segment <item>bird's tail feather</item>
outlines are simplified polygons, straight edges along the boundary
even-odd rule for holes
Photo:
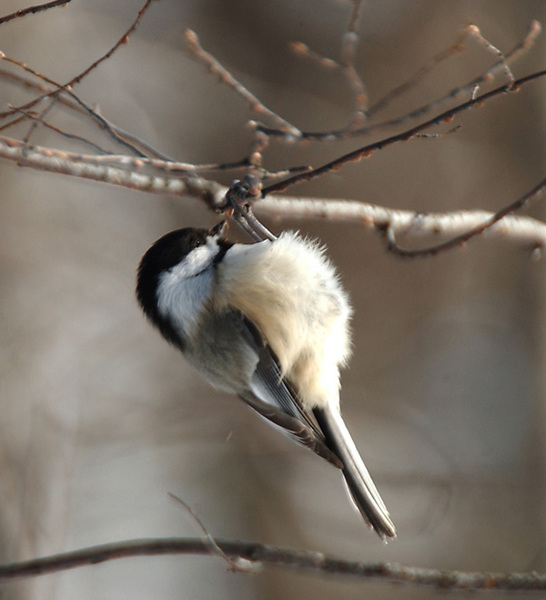
[[[327,443],[340,459],[343,465],[342,471],[352,498],[363,518],[380,537],[385,540],[396,537],[396,531],[387,509],[361,457],[339,412],[336,408],[328,406],[314,411],[318,421],[326,437]]]

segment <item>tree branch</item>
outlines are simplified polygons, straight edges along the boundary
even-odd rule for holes
[[[191,173],[173,176],[165,175],[153,175],[138,171],[146,167],[176,167],[176,163],[170,163],[156,159],[142,159],[133,157],[82,155],[37,146],[29,148],[21,141],[0,137],[0,157],[13,161],[19,165],[111,184],[143,192],[197,198],[215,211],[224,205],[224,197],[227,189],[216,182]],[[479,228],[497,218],[499,214],[481,210],[423,214],[416,211],[397,210],[358,201],[270,196],[257,201],[254,207],[258,215],[276,218],[322,219],[331,221],[356,223],[383,233],[388,229],[392,236],[405,235],[419,238],[425,235],[450,237],[464,235],[474,228]],[[486,232],[489,237],[507,238],[534,249],[546,247],[546,224],[532,218],[523,216],[504,215],[500,221],[488,226]],[[538,194],[546,185],[544,179],[531,193]]]
[[[403,235],[411,237],[436,236],[466,236],[462,243],[466,242],[469,231],[474,235],[482,233],[491,238],[508,239],[534,250],[546,248],[546,224],[531,217],[510,215],[504,216],[493,224],[489,224],[498,214],[481,210],[438,213],[423,213],[407,210],[396,210],[367,203],[345,200],[330,200],[314,198],[292,198],[275,196],[265,198],[255,205],[255,212],[260,215],[278,219],[318,219],[338,222],[357,223],[369,229],[374,229],[383,234],[387,230],[394,238]],[[527,195],[541,193],[546,186],[543,181]]]
[[[362,579],[455,591],[499,591],[518,590],[533,591],[546,590],[546,575],[531,573],[468,572],[411,567],[395,563],[346,560],[326,555],[322,553],[234,540],[214,540],[218,547],[230,560],[249,562],[254,568],[264,565],[292,569],[306,574],[317,575],[325,574],[357,577]],[[210,540],[195,538],[165,538],[161,539],[138,539],[101,545],[27,561],[0,566],[0,581],[17,578],[38,576],[127,557],[167,555],[194,555],[218,557],[218,553],[211,545]],[[248,566],[240,569],[248,572]]]
[[[216,182],[193,175],[182,177],[162,177],[137,172],[136,165],[144,166],[152,164],[150,160],[119,156],[119,163],[126,162],[136,167],[134,171],[99,162],[100,157],[82,155],[36,146],[28,147],[21,141],[0,137],[0,157],[16,162],[20,166],[26,166],[41,170],[83,178],[150,193],[198,197],[211,206],[219,205],[226,190]],[[113,159],[109,156],[104,158]]]

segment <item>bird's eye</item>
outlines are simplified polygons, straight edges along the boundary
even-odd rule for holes
[[[191,248],[195,248],[202,245],[202,236],[199,235],[199,232],[195,231],[193,232],[192,232],[190,236],[188,236],[187,240]]]

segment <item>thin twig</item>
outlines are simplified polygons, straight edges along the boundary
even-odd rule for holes
[[[459,34],[455,42],[445,49],[433,56],[426,64],[421,67],[405,81],[397,86],[369,107],[366,112],[368,119],[388,106],[392,101],[406,93],[417,85],[421,81],[436,67],[443,61],[464,50],[463,41],[468,34],[466,30]],[[330,58],[324,57],[310,49],[307,45],[300,42],[291,42],[290,46],[293,52],[297,55],[311,60],[323,68],[330,70],[341,70],[343,65]],[[350,131],[348,126],[338,132],[332,132],[337,136],[338,133]],[[310,132],[303,132],[304,139]],[[366,133],[369,128],[365,128]],[[357,131],[362,132],[362,128]]]
[[[513,83],[515,79],[513,74],[508,65],[506,58],[500,49],[495,46],[483,36],[479,28],[476,24],[469,24],[466,28],[470,35],[482,45],[491,53],[496,56],[498,60],[494,66],[499,66],[505,72],[509,82]]]
[[[435,55],[424,65],[423,65],[403,83],[398,85],[370,107],[368,111],[368,116],[370,117],[384,109],[394,100],[406,93],[413,88],[425,78],[430,73],[445,60],[463,51],[464,47],[462,43],[468,32],[463,31],[451,45]]]
[[[546,75],[546,69],[517,80],[513,82],[490,91],[446,111],[424,122],[405,131],[371,144],[364,146],[331,161],[317,168],[307,172],[295,175],[283,181],[263,187],[263,195],[280,192],[295,184],[309,181],[326,173],[335,170],[348,163],[355,162],[368,157],[375,152],[398,142],[410,140],[426,129],[444,122],[449,122],[457,115],[475,106],[480,106],[487,101],[496,96],[517,90],[523,85]]]
[[[55,96],[64,92],[70,91],[71,87],[80,82],[91,72],[97,68],[100,64],[111,57],[122,45],[127,43],[130,35],[134,32],[148,8],[154,0],[145,0],[145,2],[131,25],[116,43],[104,54],[82,72],[63,85],[60,85],[58,89],[46,94],[41,95],[24,105],[17,107],[18,110],[29,110],[35,106],[45,98]],[[15,113],[16,109],[0,113],[0,118],[4,118]],[[2,54],[2,59],[6,56]],[[47,80],[43,75],[43,80]]]
[[[426,248],[412,250],[403,248],[397,243],[391,227],[387,225],[385,228],[385,234],[389,250],[401,256],[408,258],[429,257],[444,251],[450,250],[463,245],[473,238],[492,228],[508,215],[520,209],[543,194],[546,188],[546,177],[530,191],[520,198],[504,207],[492,215],[481,224],[470,229],[466,232],[443,243]],[[542,249],[544,245],[536,246]]]
[[[139,156],[143,156],[142,151],[146,152],[150,156],[166,161],[174,160],[137,136],[120,128],[100,114],[98,110],[93,108],[83,101],[80,97],[70,90],[66,92],[73,100],[57,95],[57,102],[80,114],[91,116],[104,131],[116,142],[126,147]],[[13,82],[48,95],[51,93],[49,88],[21,75],[0,68],[0,78]],[[9,61],[31,73],[44,81],[48,81],[58,89],[63,86],[37,72],[20,62],[10,58]],[[0,132],[8,129],[25,119],[18,118],[0,127]],[[19,110],[16,106],[12,108]]]
[[[23,17],[29,14],[34,14],[58,6],[63,6],[69,3],[72,0],[52,0],[52,1],[18,10],[10,14],[0,18],[0,25],[7,22],[17,18]]]
[[[21,140],[28,146],[31,137],[45,117],[53,108],[55,104],[55,98],[51,98],[48,105],[43,109],[39,115],[33,115],[30,126],[26,134]],[[26,111],[20,111],[23,113]]]
[[[105,153],[103,149],[84,138],[70,134],[44,121],[44,125],[53,129],[61,135],[77,139],[96,148],[102,155],[76,153],[33,145],[32,151],[43,156],[37,163],[31,158],[29,162],[18,156],[16,149],[24,143],[16,139],[0,136],[0,144],[4,146],[4,150],[0,154],[5,158],[16,160],[19,164],[45,170],[86,177],[79,172],[79,167],[75,166],[76,172],[72,173],[70,165],[83,165],[96,166],[98,170],[107,166],[122,169],[129,175],[131,171],[139,171],[147,167],[176,176],[181,175],[191,176],[201,173],[219,171],[234,171],[246,169],[249,165],[248,159],[244,158],[238,161],[220,164],[215,163],[197,164],[144,157],[135,157],[119,154]],[[274,173],[264,172],[273,178],[285,177],[290,174],[309,170],[308,166],[299,166]],[[58,164],[53,168],[48,168],[47,157]],[[24,118],[37,118],[31,113]],[[38,162],[42,167],[37,167]]]
[[[50,93],[50,89],[47,87],[24,76],[5,69],[0,69],[0,78],[9,82],[20,85],[26,88],[43,93],[47,95]],[[67,98],[59,97],[58,103],[81,114],[86,114],[85,110],[75,102],[73,102]],[[18,117],[12,121],[0,126],[0,131],[4,131],[26,119]],[[23,64],[10,58],[11,63],[21,66]],[[9,107],[15,109],[25,114],[25,111],[12,106]]]
[[[301,140],[330,142],[373,134],[419,118],[429,113],[434,109],[458,97],[465,95],[471,98],[480,85],[493,79],[498,71],[504,69],[532,47],[536,39],[541,32],[541,24],[537,21],[533,21],[525,38],[504,56],[504,61],[498,61],[468,83],[452,89],[441,97],[425,104],[401,116],[381,122],[350,131],[346,127],[338,130],[324,131],[301,131]],[[413,77],[420,76],[419,71],[407,82],[399,86],[382,99],[368,108],[368,117],[384,109],[387,103],[405,91],[410,84]],[[284,135],[283,130],[277,130],[256,122],[253,126],[255,131],[261,133],[269,138],[279,138],[283,141]]]
[[[99,113],[98,109],[93,109],[86,105],[85,110],[89,108],[88,113],[99,121],[101,128],[103,128],[115,138],[118,143],[122,143],[128,144],[134,149],[135,153],[142,155],[159,159],[166,162],[174,162],[174,159],[163,152],[154,147],[149,143],[138,136],[129,132],[114,124]]]
[[[359,36],[357,32],[360,16],[361,0],[352,0],[353,6],[347,27],[342,39],[341,57],[339,61],[321,55],[313,51],[305,44],[301,42],[290,42],[290,48],[295,54],[311,60],[323,68],[341,71],[354,95],[355,109],[351,118],[345,129],[349,131],[363,127],[363,122],[367,119],[368,97],[365,85],[356,68],[356,53],[359,43]]]
[[[43,113],[38,118],[38,116],[26,111],[20,110],[21,113],[28,119],[35,121],[39,121],[41,125],[68,139],[80,142],[90,147],[103,155],[110,155],[109,151],[94,143],[88,139],[78,135],[70,133],[48,122],[43,119]],[[26,144],[28,144],[29,135],[27,135],[23,141]]]
[[[546,574],[525,573],[468,572],[411,567],[388,562],[354,561],[336,558],[323,553],[268,545],[259,543],[216,539],[218,546],[230,559],[242,559],[258,566],[265,565],[294,570],[303,574],[347,576],[377,582],[404,584],[414,587],[430,587],[443,590],[458,591],[541,591],[546,590]],[[27,561],[0,566],[0,580],[37,576],[101,563],[112,560],[137,556],[181,555],[218,556],[211,548],[208,539],[186,538],[164,538],[160,539],[140,539],[101,545]]]
[[[337,70],[341,69],[341,65],[336,60],[323,56],[309,48],[309,46],[300,41],[294,41],[289,43],[289,47],[295,55],[308,59],[325,69],[329,70]]]
[[[385,126],[397,125],[411,119],[419,117],[427,113],[448,101],[464,95],[470,96],[474,90],[478,89],[481,84],[491,81],[495,78],[497,72],[501,70],[505,70],[531,48],[542,31],[541,24],[535,20],[530,23],[528,32],[523,39],[504,55],[503,60],[500,60],[466,84],[452,89],[446,94],[440,98],[424,105],[416,109],[396,120],[385,122]],[[370,107],[369,111],[369,115],[376,113],[381,108],[378,103]],[[463,36],[468,35],[471,31],[465,30]],[[453,51],[455,51],[457,41],[453,46]]]
[[[210,544],[211,549],[220,557],[229,565],[230,570],[234,571],[240,571],[249,572],[250,562],[239,558],[235,559],[228,556],[226,554],[218,544],[215,539],[198,516],[186,502],[174,494],[169,492],[168,495],[185,509],[197,524],[206,537]]]
[[[351,131],[363,127],[363,122],[367,119],[368,101],[368,94],[364,83],[356,68],[356,53],[359,43],[359,37],[357,30],[360,16],[361,0],[353,0],[353,7],[348,26],[343,38],[341,63],[343,67],[343,73],[354,95],[355,106],[355,110],[352,118],[347,126],[347,130]]]
[[[188,28],[185,32],[185,37],[187,44],[187,48],[190,55],[206,65],[211,73],[217,76],[221,82],[231,88],[245,100],[253,112],[267,116],[273,120],[278,125],[285,136],[290,136],[293,138],[299,138],[301,134],[300,130],[268,108],[240,82],[233,77],[230,72],[209,53],[204,50],[200,44],[197,34]]]
[[[118,132],[116,127],[112,125],[70,89],[37,71],[25,64],[4,54],[0,50],[0,59],[15,65],[45,82],[56,87],[56,91],[49,91],[41,97],[44,99],[51,98],[52,102],[48,107],[51,108],[54,102],[59,98],[58,94],[62,92],[67,94],[81,110],[79,111],[92,117],[107,134],[115,141],[139,157],[146,156],[136,146],[125,139],[123,135]],[[23,113],[28,112],[25,107],[13,107],[11,112]],[[14,121],[11,121],[3,130],[14,125]],[[9,112],[4,114],[9,116]]]

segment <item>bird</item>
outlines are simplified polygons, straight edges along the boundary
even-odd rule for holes
[[[154,242],[141,259],[137,273],[136,297],[150,323],[216,388],[238,396],[263,418],[341,471],[353,502],[367,524],[385,541],[396,536],[395,526],[342,418],[340,410],[340,368],[346,365],[351,351],[350,330],[351,306],[335,269],[320,244],[291,231],[282,232],[277,238],[248,244],[231,242],[224,236],[228,223],[224,220],[210,229],[188,227],[170,232]]]

